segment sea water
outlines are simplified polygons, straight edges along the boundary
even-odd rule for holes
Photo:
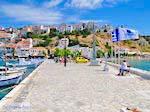
[[[150,71],[150,60],[131,60],[127,62],[132,66],[132,67],[144,70],[149,71]]]

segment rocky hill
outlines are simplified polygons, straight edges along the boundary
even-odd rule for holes
[[[109,33],[105,32],[100,32],[95,35],[96,40],[96,45],[100,47],[103,51],[107,52],[109,50],[110,46],[116,47],[121,46],[121,48],[126,48],[130,50],[130,51],[137,52],[150,52],[150,37],[140,36],[139,40],[129,40],[123,41],[116,43],[112,43],[111,40],[111,35]],[[69,37],[69,46],[79,45],[85,47],[92,47],[93,38],[93,34],[89,33],[90,32],[86,30],[84,31],[77,31],[70,33],[62,34],[64,33],[53,32],[50,34],[46,34],[38,36],[38,39],[39,38],[45,39],[45,42],[49,41],[50,42],[48,46],[47,47],[51,49],[54,49],[58,44],[60,39],[65,37],[64,36],[66,36],[68,39]],[[35,36],[33,37],[37,37],[37,36]]]
[[[102,50],[107,51],[109,50],[106,47],[107,43],[110,47],[111,46],[115,47],[120,46],[123,48],[126,48],[132,51],[137,52],[141,51],[142,52],[150,52],[150,45],[147,40],[146,40],[141,37],[140,36],[139,40],[134,41],[132,40],[122,41],[118,43],[112,43],[111,40],[111,35],[106,33],[98,33],[96,34],[97,46],[99,46]],[[89,35],[85,38],[84,38],[81,36],[67,36],[71,39],[76,39],[80,41],[78,42],[82,45],[86,45],[90,47],[91,47],[93,38],[93,37],[92,33],[91,35]]]

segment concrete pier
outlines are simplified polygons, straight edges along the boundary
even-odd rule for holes
[[[27,79],[29,80],[22,83],[23,87],[18,89],[16,93],[13,92],[15,96],[4,98],[0,103],[0,108],[1,108],[0,112],[120,112],[120,109],[124,107],[135,107],[139,108],[144,112],[150,112],[150,80],[143,79],[139,76],[134,75],[122,77],[123,76],[115,76],[118,72],[117,68],[110,67],[109,71],[103,71],[104,65],[98,66],[88,66],[88,64],[79,64],[73,63],[67,64],[66,68],[61,64],[56,64],[52,61],[47,60]]]

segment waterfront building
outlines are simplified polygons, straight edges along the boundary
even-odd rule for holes
[[[16,33],[8,33],[4,31],[0,31],[0,42],[6,43],[14,41],[17,36]]]
[[[48,50],[44,47],[34,47],[30,49],[30,56],[35,56],[40,57],[48,55]]]
[[[28,39],[22,39],[22,41],[18,42],[15,49],[15,56],[22,57],[28,57],[30,54],[30,50],[33,46],[32,39],[30,38]]]

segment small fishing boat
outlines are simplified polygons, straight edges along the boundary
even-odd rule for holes
[[[4,74],[6,73],[2,74],[4,73],[0,73],[0,87],[5,86],[18,84],[22,79],[23,73],[16,73],[9,75]]]
[[[34,68],[38,66],[38,63],[34,63],[31,61],[27,61],[23,58],[19,58],[19,62],[15,64],[14,64],[7,62],[6,65],[11,66],[9,65],[14,66],[15,66],[19,68],[20,67]]]
[[[12,64],[13,65],[6,65],[6,66],[9,71],[15,71],[13,70],[18,71],[23,71],[27,69],[27,67],[16,67],[16,66]]]
[[[0,74],[8,73],[7,74],[19,73],[19,71],[17,70],[9,70],[8,68],[4,67],[0,67]]]

